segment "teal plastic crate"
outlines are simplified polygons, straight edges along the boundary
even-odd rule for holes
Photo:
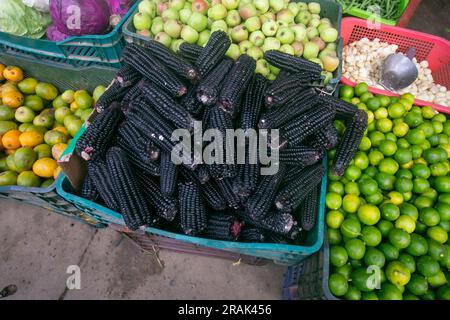
[[[318,217],[317,222],[313,230],[309,232],[304,246],[281,244],[259,243],[245,243],[215,240],[179,234],[151,227],[146,228],[147,233],[174,239],[182,242],[225,251],[272,260],[276,263],[286,265],[294,265],[320,249],[323,243],[324,233],[325,199],[327,184],[327,177],[324,176],[321,183],[321,190]],[[58,194],[94,219],[106,224],[112,224],[121,226],[125,226],[125,222],[120,214],[106,207],[78,196],[64,173],[61,173],[56,181]],[[74,151],[77,138],[83,133],[86,127],[83,127],[69,145],[64,154],[68,154]],[[323,159],[323,164],[327,169],[327,159]]]
[[[341,5],[331,0],[296,0],[292,2],[317,2],[321,4],[321,16],[330,19],[331,23],[337,28],[339,35],[341,34],[342,9]],[[133,18],[138,9],[137,7],[125,22],[122,29],[125,40],[129,43],[135,43],[141,45],[145,45],[149,40],[149,38],[139,34],[136,31],[133,24]],[[340,80],[342,73],[342,61],[343,39],[339,36],[337,44],[337,54],[340,62],[337,70],[333,72],[333,77],[328,84],[326,88],[326,92],[334,92],[334,91]]]
[[[109,84],[115,75],[116,69],[98,66],[81,67],[77,68],[70,65],[41,60],[33,59],[26,55],[19,53],[12,55],[0,50],[0,63],[7,65],[16,65],[23,69],[26,77],[34,77],[40,81],[53,83],[60,91],[70,89],[75,90],[84,89],[92,92],[95,87],[101,84],[105,85]],[[47,209],[54,212],[68,216],[87,223],[93,226],[100,227],[105,225],[81,211],[56,193],[56,182],[46,188],[37,188],[14,186],[6,186],[0,187],[0,198],[11,199]]]
[[[5,51],[13,55],[20,53],[29,55],[35,58],[49,60],[53,62],[65,63],[80,67],[81,66],[99,65],[118,68],[121,66],[121,54],[126,44],[122,32],[122,26],[132,13],[137,7],[139,3],[135,3],[128,13],[122,17],[121,21],[108,34],[102,35],[93,35],[75,36],[59,42],[55,42],[41,39],[33,39],[0,32],[0,50]]]

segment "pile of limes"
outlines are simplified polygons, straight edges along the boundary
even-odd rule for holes
[[[60,95],[57,88],[49,83],[40,82],[33,78],[25,78],[22,70],[15,66],[5,66],[0,63],[0,186],[17,185],[25,187],[47,187],[51,185],[60,171],[57,161],[69,143],[81,127],[84,120],[88,118],[92,112],[95,101],[106,89],[101,86],[97,87],[92,97],[86,90],[75,91],[67,90]]]
[[[414,97],[408,93],[398,97],[376,96],[369,92],[367,84],[359,83],[356,87],[342,86],[339,93],[342,99],[368,112],[368,128],[356,154],[342,177],[330,175],[326,201],[327,213],[326,217],[327,233],[330,249],[330,274],[328,283],[331,293],[337,297],[350,300],[393,299],[450,299],[450,247],[449,243],[450,221],[450,163],[450,123],[444,114],[437,113],[430,107],[413,106]],[[337,121],[334,126],[341,132],[346,127],[344,123]],[[329,155],[332,162],[334,154],[332,150]]]

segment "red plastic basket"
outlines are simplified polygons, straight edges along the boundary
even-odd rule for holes
[[[416,48],[416,57],[418,61],[427,60],[435,82],[444,86],[450,89],[450,42],[442,38],[435,36],[403,28],[383,25],[379,24],[376,28],[372,28],[368,21],[355,18],[343,18],[341,28],[341,34],[344,46],[348,44],[359,40],[365,37],[371,40],[377,38],[384,42],[398,45],[399,51],[404,52],[410,47]],[[421,106],[427,105],[432,107],[439,112],[450,113],[450,107],[435,104],[425,101],[416,99],[415,104]],[[392,96],[399,96],[392,92],[371,87],[370,86],[369,91],[376,94],[380,94]],[[348,85],[354,86],[356,84],[343,76],[341,76],[341,82]]]

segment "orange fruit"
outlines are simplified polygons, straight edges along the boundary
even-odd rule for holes
[[[56,160],[58,160],[61,156],[64,151],[67,147],[67,144],[63,143],[56,143],[52,148],[52,157]]]
[[[54,171],[53,175],[53,179],[56,180],[58,176],[61,171],[61,168],[58,166],[57,166]]]
[[[2,64],[0,64],[0,81],[3,81],[5,79],[3,75],[4,69],[5,71],[6,66]]]
[[[2,143],[5,149],[12,150],[14,150],[20,147],[21,147],[20,141],[19,138],[21,134],[22,133],[18,130],[13,130],[6,132],[2,137]]]
[[[69,133],[66,128],[62,126],[59,126],[52,129],[52,130],[60,132],[66,135],[67,136],[69,136]]]
[[[22,93],[21,93],[17,90],[6,90],[8,91],[2,93],[2,98],[3,104],[7,106],[12,108],[16,108],[20,107],[23,103],[24,101],[24,97]]]
[[[25,147],[30,147],[32,148],[38,145],[43,143],[44,139],[44,137],[41,132],[35,131],[27,131],[23,133],[19,136],[19,140],[22,146]]]
[[[58,166],[56,160],[55,160],[51,158],[41,158],[36,161],[33,165],[32,169],[35,174],[43,178],[52,178],[57,167]]]
[[[24,79],[23,72],[19,67],[13,66],[7,66],[3,71],[3,75],[6,80],[14,82],[19,82]]]
[[[17,86],[11,83],[6,83],[0,86],[0,98],[2,98],[4,94],[10,91],[18,91],[18,90]]]

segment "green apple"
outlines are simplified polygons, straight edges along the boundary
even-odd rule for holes
[[[225,18],[227,15],[227,11],[226,7],[222,4],[215,4],[217,5],[213,5],[208,11],[208,17],[213,20],[220,20],[225,19]]]
[[[253,45],[249,40],[245,40],[239,43],[240,53],[243,54],[247,54],[247,52]]]
[[[315,57],[316,58],[312,58],[308,59],[309,61],[319,64],[322,69],[324,68],[324,66],[322,62],[319,58]]]
[[[290,28],[294,33],[295,35],[295,41],[301,41],[305,39],[306,37],[306,28],[304,25],[300,24],[294,24],[296,25],[291,25]]]
[[[249,35],[249,39],[254,45],[259,47],[263,45],[265,37],[264,33],[262,31],[258,30],[253,32]]]
[[[252,17],[254,17],[258,15],[258,12],[254,4],[253,3],[249,3],[244,5],[239,8],[239,13],[242,18],[242,19],[246,20]]]
[[[142,30],[149,29],[151,28],[152,22],[151,18],[148,14],[142,13],[138,13],[134,15],[133,20],[133,24],[136,30],[138,31]]]
[[[262,25],[262,31],[266,37],[267,36],[269,37],[275,35],[278,29],[278,25],[275,20],[271,20],[266,22]]]
[[[181,31],[181,38],[185,41],[189,43],[193,44],[197,42],[199,37],[199,33],[193,28],[187,25],[184,25]]]
[[[310,40],[310,41],[316,43],[318,45],[319,49],[319,51],[321,51],[325,49],[326,45],[326,43],[319,37],[315,37]]]
[[[303,52],[303,44],[300,42],[296,41],[291,44],[294,50],[294,55],[297,56],[302,56]]]
[[[189,19],[192,14],[192,10],[189,8],[185,8],[181,10],[180,10],[179,14],[180,18],[180,21],[184,24],[188,24]]]
[[[247,50],[246,54],[252,58],[257,61],[258,60],[263,58],[264,53],[262,49],[256,46],[252,46]]]
[[[321,18],[319,14],[317,14],[311,13],[311,15],[312,19],[316,19],[321,20]]]
[[[300,11],[308,11],[308,7],[307,3],[303,2],[298,2],[297,4],[299,12]]]
[[[269,5],[270,7],[275,13],[281,10],[285,7],[285,3],[284,0],[269,0]]]
[[[277,32],[276,37],[280,42],[282,44],[291,44],[295,39],[295,35],[293,31],[288,27],[281,27],[283,28],[279,28]]]
[[[309,3],[308,4],[308,8],[309,12],[311,12],[313,14],[319,14],[321,11],[321,7],[319,3],[315,2],[311,2]]]
[[[313,39],[315,37],[319,36],[319,34],[316,28],[312,27],[308,27],[306,30],[306,34],[309,40]]]
[[[267,12],[268,11],[270,7],[269,4],[269,0],[254,0],[254,4],[259,13],[259,14],[263,14]]]
[[[223,20],[219,20],[212,22],[210,29],[211,29],[211,33],[215,31],[220,30],[224,32],[228,32],[228,27],[227,23]]]
[[[172,39],[167,33],[163,32],[159,32],[159,33],[155,35],[155,41],[159,42],[168,48],[170,47]]]
[[[192,1],[192,6],[191,8],[193,12],[198,12],[203,14],[207,12],[208,8],[209,7],[207,2],[204,0],[196,0]]]
[[[271,37],[266,37],[262,48],[264,52],[270,50],[277,50],[281,47],[281,43],[280,42],[277,38]]]
[[[320,60],[322,61],[324,71],[332,72],[334,71],[338,68],[339,64],[339,58],[333,53],[329,53],[324,55],[323,55]]]
[[[230,10],[234,10],[234,9],[238,8],[239,4],[239,0],[221,0],[222,4],[224,5],[226,9]]]
[[[289,9],[283,9],[279,11],[276,16],[277,21],[282,21],[288,24],[290,24],[294,22],[295,16]]]
[[[17,108],[15,112],[15,119],[19,122],[24,123],[28,123],[32,122],[35,117],[35,113],[31,108],[22,106],[22,107]]]
[[[248,32],[243,25],[238,25],[232,29],[230,34],[231,38],[235,43],[239,43],[243,41],[248,39]]]
[[[331,28],[326,28],[321,31],[323,32],[320,32],[320,38],[324,41],[328,43],[331,43],[336,41],[338,37],[338,32],[335,28],[329,27]]]
[[[256,62],[256,67],[255,72],[264,76],[267,77],[270,73],[269,65],[267,61],[263,59],[261,59]]]
[[[179,11],[184,8],[185,2],[185,0],[171,0],[169,4],[169,8],[172,8],[178,11]]]
[[[322,73],[321,73],[324,78],[323,82],[325,86],[326,85],[327,85],[332,78],[333,78],[333,74],[331,72],[327,71],[322,71]]]
[[[236,10],[233,10],[229,11],[225,20],[228,26],[232,28],[240,24],[241,22],[241,18],[238,11]]]
[[[269,69],[271,73],[271,74],[278,75],[280,71],[280,69],[270,64],[269,65]]]
[[[164,11],[161,16],[164,21],[171,19],[176,20],[180,19],[179,18],[179,14],[178,11],[173,8],[169,8]]]
[[[299,6],[294,2],[290,2],[288,5],[287,9],[294,15],[294,17],[298,14],[299,10]]]
[[[198,45],[203,47],[208,41],[210,37],[210,31],[208,30],[202,30],[204,31],[200,32],[198,41],[197,42]]]
[[[321,22],[317,27],[317,29],[319,32],[319,34],[326,29],[331,27],[331,25],[330,24],[325,22]]]
[[[172,38],[179,38],[181,32],[182,26],[175,20],[167,20],[164,24],[163,28],[165,33],[168,35]]]
[[[144,0],[140,2],[138,6],[138,10],[140,13],[144,13],[148,15],[152,18],[154,18],[156,15],[156,7],[155,3],[149,0]]]
[[[290,25],[284,21],[278,20],[279,21],[275,21],[277,22],[278,28],[284,27],[288,27]]]
[[[150,31],[146,29],[147,30],[141,30],[137,31],[137,35],[138,34],[145,37],[149,38],[151,37],[151,33]]]
[[[248,31],[248,32],[252,32],[261,29],[261,23],[259,17],[255,16],[256,17],[251,17],[246,20],[244,24],[244,25]]]
[[[234,43],[232,43],[225,54],[228,57],[234,60],[236,60],[239,58],[240,54],[240,49],[238,45]]]
[[[201,32],[206,29],[208,22],[208,21],[207,17],[197,12],[193,12],[190,17],[188,23],[188,25],[194,29],[198,32]]]
[[[161,16],[163,12],[169,8],[169,4],[166,2],[158,2],[160,1],[156,2],[156,10],[157,16]]]
[[[292,46],[288,44],[284,44],[280,47],[279,51],[290,55],[295,55],[295,52]]]
[[[330,49],[331,50],[336,51],[337,47],[337,44],[335,43],[327,43],[326,48],[326,49]]]
[[[313,18],[309,21],[308,26],[309,27],[317,28],[321,22],[320,23],[320,19]]]
[[[176,39],[178,40],[173,40],[170,47],[171,50],[176,53],[177,52],[179,51],[179,48],[182,43],[184,43],[184,40],[182,39]]]
[[[306,26],[309,22],[311,19],[311,14],[307,11],[299,11],[299,12],[295,18],[295,22],[298,23],[300,23]]]
[[[260,16],[261,25],[262,24],[263,24],[268,21],[275,21],[276,19],[276,15],[274,13],[270,12],[266,12],[266,13]]]
[[[312,42],[308,42],[304,44],[303,57],[306,59],[316,58],[317,57],[319,52],[319,48],[318,45]]]
[[[155,18],[152,24],[151,29],[152,34],[155,35],[164,30],[164,25],[163,21],[161,17],[155,17]]]

